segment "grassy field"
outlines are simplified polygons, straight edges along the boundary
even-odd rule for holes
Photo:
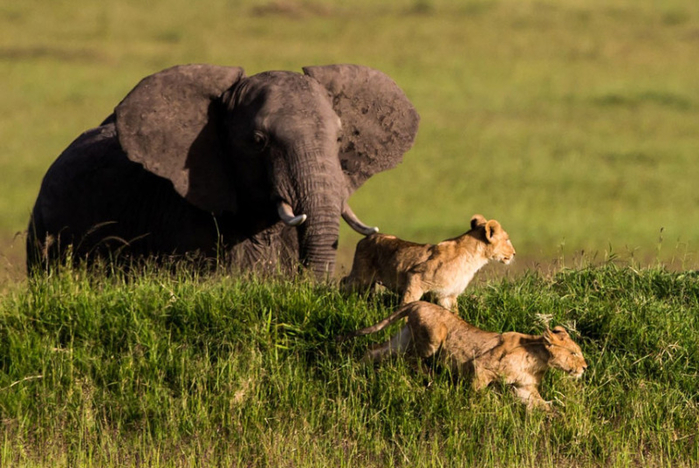
[[[373,177],[351,200],[357,214],[384,231],[419,241],[434,241],[463,232],[471,215],[478,212],[500,220],[512,235],[526,266],[579,252],[613,252],[645,262],[657,259],[687,267],[696,265],[699,225],[696,221],[699,138],[699,84],[699,4],[691,0],[572,0],[568,1],[474,0],[395,0],[390,2],[322,0],[282,0],[265,2],[216,0],[194,3],[184,0],[89,2],[60,1],[50,2],[1,0],[0,7],[0,249],[3,267],[13,278],[22,277],[22,236],[41,178],[52,161],[78,134],[100,122],[141,77],[177,63],[203,62],[244,66],[248,74],[270,69],[300,70],[303,65],[348,62],[378,67],[395,79],[413,101],[422,117],[417,142],[398,169]],[[343,229],[341,260],[346,265],[358,236]]]
[[[697,194],[699,139],[699,4],[693,0],[355,0],[201,0],[116,0],[108,2],[0,0],[0,466],[616,466],[687,467],[699,465],[699,303]],[[98,124],[142,77],[175,64],[197,62],[243,66],[249,74],[271,69],[299,70],[311,64],[360,63],[386,71],[406,92],[422,116],[417,142],[398,168],[373,178],[350,199],[355,212],[365,221],[404,238],[432,242],[463,232],[474,212],[500,220],[518,249],[518,275],[499,268],[484,271],[460,303],[462,317],[488,330],[540,333],[546,325],[564,324],[581,345],[591,367],[580,382],[552,371],[545,380],[542,393],[558,408],[556,414],[527,413],[503,386],[481,394],[437,371],[433,376],[417,373],[401,359],[373,368],[359,363],[364,350],[385,335],[336,345],[333,336],[374,322],[391,312],[394,297],[342,297],[333,286],[234,279],[222,273],[204,279],[183,270],[172,276],[157,272],[125,280],[118,274],[105,278],[74,270],[29,284],[24,278],[23,234],[42,176],[59,153],[81,132]],[[346,269],[358,236],[342,227],[339,274]],[[619,266],[604,260],[621,257],[632,266]]]
[[[555,370],[546,374],[541,394],[555,405],[556,413],[526,412],[505,386],[477,393],[438,369],[432,374],[417,372],[402,358],[373,367],[359,362],[364,351],[387,334],[337,344],[332,338],[388,316],[395,296],[343,297],[334,288],[303,283],[245,281],[224,277],[197,278],[186,272],[175,275],[150,274],[125,281],[118,276],[99,278],[73,271],[17,289],[0,303],[0,409],[3,421],[0,457],[1,466],[116,466],[498,466],[582,467],[595,466],[691,467],[699,464],[699,275],[611,265],[562,270],[549,278],[537,273],[474,288],[460,302],[461,315],[470,322],[490,330],[541,333],[546,325],[563,324],[581,346],[590,366],[581,380],[574,380]]]

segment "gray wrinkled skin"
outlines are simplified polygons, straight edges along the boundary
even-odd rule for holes
[[[304,74],[276,70],[246,77],[242,68],[205,65],[186,65],[167,69],[143,79],[100,126],[82,134],[61,154],[46,173],[30,220],[27,241],[28,271],[39,271],[69,253],[74,261],[101,258],[119,262],[148,257],[173,257],[222,258],[237,270],[294,272],[303,264],[320,279],[333,274],[340,216],[348,197],[373,174],[396,166],[415,139],[419,118],[411,103],[392,80],[379,71],[356,65],[335,65],[304,68]],[[306,214],[306,221],[296,227],[280,222],[277,206],[282,201],[297,214]]]

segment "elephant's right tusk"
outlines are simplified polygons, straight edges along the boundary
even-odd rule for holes
[[[280,218],[287,226],[291,226],[293,227],[301,225],[307,218],[306,214],[295,215],[290,205],[284,201],[279,201],[277,204],[277,208],[278,214]]]
[[[349,226],[357,232],[366,236],[379,232],[379,228],[365,225],[364,223],[360,221],[356,215],[352,210],[347,202],[344,202],[342,209],[342,216]]]

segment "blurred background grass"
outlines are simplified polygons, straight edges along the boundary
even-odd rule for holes
[[[610,250],[643,262],[661,261],[685,268],[695,267],[699,225],[696,221],[699,137],[699,3],[693,0],[474,0],[310,1],[158,0],[76,1],[0,0],[0,270],[5,283],[23,277],[24,231],[42,177],[53,160],[81,132],[98,124],[142,77],[175,64],[200,62],[243,66],[249,74],[271,69],[297,70],[311,64],[359,63],[383,70],[403,88],[422,116],[417,142],[397,169],[375,176],[350,199],[354,209],[365,222],[378,225],[385,232],[418,241],[433,242],[462,233],[475,212],[500,220],[517,246],[520,266],[529,267],[585,252],[609,254]],[[339,272],[347,268],[358,236],[342,228]]]

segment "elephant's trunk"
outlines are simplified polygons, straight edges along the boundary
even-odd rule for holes
[[[295,199],[294,208],[297,215],[306,214],[306,220],[298,226],[300,261],[305,267],[312,271],[317,280],[323,280],[333,276],[343,201],[343,177],[337,156],[328,157],[328,152],[319,150],[295,152],[300,156],[291,167],[294,184]]]
[[[337,203],[333,205],[319,206],[318,209],[307,210],[308,221],[299,227],[300,258],[303,265],[311,270],[317,280],[324,280],[333,276],[339,233],[339,226],[340,208]]]

